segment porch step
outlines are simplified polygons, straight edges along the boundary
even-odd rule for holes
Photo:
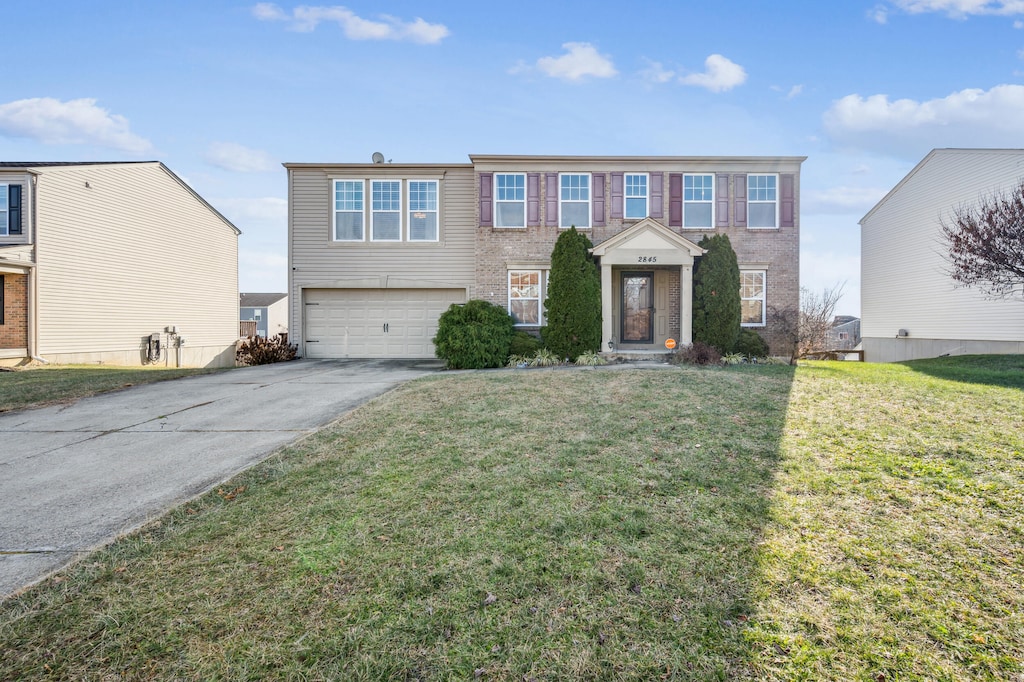
[[[656,362],[669,362],[671,353],[661,350],[615,350],[617,351],[602,352],[601,356],[611,362],[641,362],[645,361]]]

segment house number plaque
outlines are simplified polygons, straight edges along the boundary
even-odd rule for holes
[[[642,255],[638,257],[637,263],[657,263],[657,256],[648,256]]]

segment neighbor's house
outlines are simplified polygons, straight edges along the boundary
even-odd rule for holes
[[[1024,303],[1019,300],[992,300],[973,288],[957,287],[951,278],[940,224],[962,205],[974,205],[995,193],[1012,191],[1024,178],[1024,150],[996,149],[937,149],[932,151],[861,220],[861,264],[862,332],[864,355],[866,361],[891,362],[949,355],[980,353],[1024,353]]]
[[[237,247],[239,230],[160,162],[66,163],[0,163],[0,353],[0,364],[15,365],[35,358],[54,363],[101,363],[129,365],[233,366],[238,332]]]
[[[239,300],[239,317],[241,324],[241,336],[260,336],[264,338],[271,338],[288,331],[288,308],[287,293],[241,293]]]
[[[853,316],[835,316],[826,335],[826,349],[831,350],[854,350],[861,342],[860,326],[860,319]]]
[[[590,237],[601,270],[603,321],[602,351],[664,350],[667,339],[685,345],[692,341],[693,269],[703,235],[728,234],[741,266],[743,323],[779,346],[769,319],[769,308],[797,308],[799,296],[799,173],[803,157],[610,157],[473,155],[468,164],[331,164],[289,163],[289,281],[292,339],[305,357],[432,357],[438,316],[452,304],[480,298],[508,309],[520,329],[535,332],[546,323],[544,306],[552,250],[559,233],[573,225]]]

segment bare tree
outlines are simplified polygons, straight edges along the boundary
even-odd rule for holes
[[[950,275],[955,282],[965,286],[976,287],[988,296],[995,298],[1024,297],[1024,180],[1010,193],[995,193],[985,197],[977,204],[962,205],[955,209],[951,218],[940,222],[948,251],[948,260],[951,266]]]
[[[827,287],[820,293],[801,287],[800,308],[769,308],[769,317],[776,336],[784,340],[789,349],[791,363],[813,352],[828,350],[826,346],[827,334],[834,316],[834,308],[842,297],[845,286],[845,281],[831,287]]]

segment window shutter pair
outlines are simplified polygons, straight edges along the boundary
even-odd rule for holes
[[[13,184],[8,186],[8,232],[12,235],[19,235],[23,233],[22,222],[22,186]]]
[[[663,172],[649,172],[649,179],[649,207],[648,212],[651,218],[659,219],[663,218]],[[611,177],[611,194],[610,219],[622,219],[624,215],[624,172],[612,172]]]
[[[484,227],[493,227],[493,173],[479,173],[479,203],[480,225]],[[540,222],[539,215],[539,173],[527,173],[527,227],[539,226]]]

